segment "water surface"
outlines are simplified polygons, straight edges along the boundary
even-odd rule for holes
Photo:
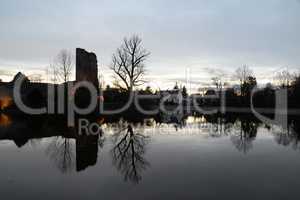
[[[2,199],[69,199],[176,199],[180,198],[193,199],[287,199],[297,198],[300,184],[300,148],[297,134],[292,125],[290,130],[285,130],[278,126],[262,124],[256,121],[241,119],[229,122],[224,119],[209,120],[202,117],[188,117],[177,122],[171,121],[159,122],[153,119],[145,119],[141,122],[134,123],[121,120],[102,124],[103,134],[94,136],[74,136],[70,130],[51,125],[51,120],[46,120],[31,124],[25,120],[16,120],[5,118],[0,127],[0,188]],[[128,128],[132,127],[132,133]]]

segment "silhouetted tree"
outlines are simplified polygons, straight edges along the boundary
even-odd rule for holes
[[[28,76],[28,77],[30,81],[30,82],[41,83],[43,79],[42,80],[42,75],[40,74],[32,74]]]
[[[99,87],[100,89],[104,89],[105,85],[105,82],[103,74],[99,72],[98,78],[99,80]],[[100,71],[99,69],[98,71]]]
[[[285,88],[290,86],[293,81],[294,77],[293,73],[292,75],[288,70],[282,70],[284,71],[277,72],[274,78],[275,78],[275,81],[280,87]]]
[[[56,73],[54,76],[57,77],[64,82],[68,82],[72,73],[73,65],[73,58],[72,54],[68,50],[64,49],[59,52],[54,61],[54,65],[51,67],[54,67],[53,72]]]
[[[177,90],[179,89],[178,84],[176,81],[174,88],[172,89]]]
[[[253,76],[249,76],[247,77],[243,77],[245,78],[241,79],[242,81],[240,85],[241,96],[239,97],[238,97],[240,104],[238,105],[245,106],[250,106],[251,94],[253,90],[257,85],[257,82],[255,77]]]
[[[253,102],[255,107],[268,108],[275,108],[275,90],[271,84],[267,84],[265,88],[261,89],[258,91],[256,91],[253,97]]]
[[[213,83],[216,87],[216,89],[221,89],[222,87],[222,82],[220,77],[213,77],[212,80]]]
[[[185,86],[183,86],[182,90],[182,94],[183,98],[186,98],[188,95],[187,90]]]
[[[142,43],[142,39],[135,35],[129,38],[130,39],[125,38],[122,45],[117,50],[115,54],[113,54],[112,63],[110,67],[115,74],[115,78],[114,85],[124,90],[129,91],[133,91],[134,87],[143,85],[145,82],[144,76],[146,71],[144,62],[150,54],[147,50],[143,48]]]
[[[153,91],[151,87],[149,86],[147,86],[145,90],[145,93],[148,94],[153,94]]]
[[[110,90],[111,88],[109,84],[107,85],[106,86],[105,90]]]
[[[235,75],[235,77],[239,80],[241,89],[241,95],[243,96],[245,95],[242,90],[242,88],[243,84],[247,81],[248,77],[253,77],[253,72],[247,65],[243,65],[243,66],[237,69]]]
[[[241,91],[244,97],[245,96],[250,97],[251,91],[257,86],[257,82],[255,77],[251,76],[248,76],[245,80],[241,86]]]
[[[300,107],[299,103],[300,99],[300,76],[297,76],[292,84],[291,89],[292,87],[292,93],[290,97],[292,99],[289,99],[289,103],[291,107],[298,108]]]
[[[58,71],[57,66],[52,63],[48,66],[47,65],[46,72],[48,81],[52,82],[53,84],[57,84],[59,79],[58,75]]]

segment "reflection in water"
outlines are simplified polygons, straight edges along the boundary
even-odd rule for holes
[[[186,125],[186,122],[188,118],[188,116],[181,112],[177,112],[169,114],[159,113],[157,117],[155,119],[158,125],[159,124],[173,124],[174,127],[177,132],[179,129],[183,129]]]
[[[78,172],[84,170],[90,166],[94,166],[97,162],[98,150],[98,140],[99,136],[97,135],[89,135],[91,136],[84,135],[80,135],[82,136],[78,136],[76,140],[76,169]]]
[[[300,150],[299,142],[300,140],[300,121],[298,120],[293,120],[287,128],[288,129],[281,128],[274,130],[272,130],[273,135],[274,133],[275,139],[275,140],[277,143],[278,144],[286,147],[291,146],[295,150]]]
[[[273,134],[277,144],[292,148],[296,150],[300,150],[299,142],[300,136],[300,125],[299,120],[289,120],[288,131],[276,126],[267,126],[250,116],[242,116],[230,115],[222,116],[218,115],[202,116],[187,116],[182,114],[166,116],[162,115],[152,118],[143,119],[141,118],[132,121],[116,119],[112,120],[106,119],[96,120],[97,123],[102,125],[104,132],[99,135],[93,135],[86,133],[83,135],[77,135],[78,131],[76,127],[70,129],[64,124],[63,120],[52,118],[41,118],[37,117],[17,118],[11,119],[7,114],[0,114],[0,140],[12,140],[20,148],[29,142],[32,144],[39,145],[36,141],[42,138],[51,138],[51,142],[46,149],[46,154],[54,164],[62,173],[79,172],[85,170],[99,162],[99,149],[103,148],[105,142],[105,137],[111,137],[114,146],[111,152],[114,166],[118,169],[126,181],[130,181],[138,184],[142,179],[143,172],[151,165],[145,158],[146,148],[149,143],[150,139],[141,133],[149,135],[151,130],[153,135],[158,134],[172,133],[179,134],[195,134],[213,138],[226,137],[239,152],[246,154],[253,148],[253,143],[257,136],[259,128],[265,129],[269,133]],[[164,129],[169,129],[165,133]]]
[[[8,115],[4,114],[0,114],[0,126],[3,127],[7,127],[11,125],[12,124],[12,120],[11,119]]]
[[[245,154],[250,151],[253,147],[253,142],[255,139],[257,135],[258,123],[246,120],[241,120],[238,124],[237,126],[239,130],[240,130],[238,134],[233,134],[235,135],[231,136],[231,140],[235,147],[241,152],[245,153]]]
[[[292,141],[292,139],[293,139],[291,134],[289,130],[280,129],[279,131],[274,131],[275,140],[277,143],[278,144],[284,146],[289,146]]]
[[[211,126],[209,133],[210,137],[214,137],[215,138],[232,135],[233,131],[234,133],[234,126],[235,124],[231,122],[226,121],[226,119],[224,118],[219,117],[215,117],[215,120],[212,116],[212,118],[209,118],[207,115],[207,119],[209,123],[209,125],[206,121],[206,125],[208,126]]]
[[[71,172],[75,169],[75,163],[76,165],[76,171],[78,172],[82,171],[86,169],[90,166],[94,166],[97,162],[98,152],[98,145],[101,149],[104,144],[104,140],[101,136],[97,135],[75,135],[75,139],[71,139],[62,137],[54,137],[49,145],[46,150],[46,153],[62,173],[66,173]]]
[[[127,130],[122,130],[114,135],[116,143],[112,151],[113,163],[117,168],[124,176],[124,180],[126,181],[128,180],[137,183],[142,180],[142,173],[150,164],[145,160],[144,156],[145,152],[145,147],[149,141],[149,137],[142,135],[138,133],[134,133],[132,126],[128,124]]]
[[[299,146],[300,136],[300,121],[296,120],[298,121],[293,121],[291,125],[293,142],[293,148],[296,150],[300,150],[300,144]]]
[[[53,138],[46,150],[46,153],[62,173],[66,173],[71,172],[74,168],[75,162],[75,158],[73,146],[73,142],[69,139],[64,138],[60,137],[56,137],[54,138]]]

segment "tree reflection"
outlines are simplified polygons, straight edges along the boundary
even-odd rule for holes
[[[184,113],[180,111],[176,111],[178,112],[170,113],[165,113],[161,112],[156,116],[154,118],[155,121],[158,126],[159,126],[162,124],[172,124],[174,127],[176,131],[177,131],[186,127],[187,123],[186,122],[188,117],[189,116]]]
[[[224,115],[203,115],[205,122],[201,121],[199,123],[203,125],[203,123],[205,123],[209,126],[210,130],[209,132],[209,136],[215,138],[226,136],[230,136],[233,131],[234,125],[236,121],[236,118],[231,116],[232,115],[227,114],[226,116]],[[204,127],[200,125],[199,127],[201,128]]]
[[[278,144],[286,147],[291,145],[294,150],[300,150],[299,142],[300,138],[300,128],[299,124],[300,124],[298,120],[293,120],[292,122],[291,120],[289,127],[288,125],[287,129],[282,128],[278,131],[273,131],[275,136],[275,140],[277,143]]]
[[[239,129],[239,133],[235,134],[232,137],[231,135],[231,140],[234,145],[238,150],[239,151],[244,153],[245,154],[249,152],[253,147],[253,142],[256,138],[257,135],[258,123],[251,121],[245,120],[241,120],[237,128]]]
[[[71,172],[74,168],[75,164],[75,157],[73,147],[73,142],[69,139],[61,137],[55,137],[50,143],[46,150],[46,153],[56,166],[62,173],[67,173]]]
[[[278,144],[284,146],[289,146],[292,141],[292,137],[289,132],[290,131],[282,130],[279,132],[275,133],[275,140],[277,143]]]
[[[298,120],[294,120],[292,123],[291,127],[292,131],[293,139],[294,143],[293,141],[293,148],[296,149],[300,149],[299,145],[300,137],[300,121]]]
[[[132,126],[128,125],[127,129],[124,129],[114,135],[115,140],[116,144],[112,150],[113,163],[117,168],[124,176],[124,181],[130,181],[135,183],[139,183],[142,178],[142,173],[150,164],[145,160],[144,156],[145,152],[145,147],[149,141],[149,137],[142,135],[138,133],[134,133]]]

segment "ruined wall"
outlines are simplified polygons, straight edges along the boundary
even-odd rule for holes
[[[93,83],[96,88],[99,88],[98,73],[97,58],[95,54],[91,52],[91,53],[84,50],[85,49],[77,48],[76,51],[76,81],[87,81]]]

